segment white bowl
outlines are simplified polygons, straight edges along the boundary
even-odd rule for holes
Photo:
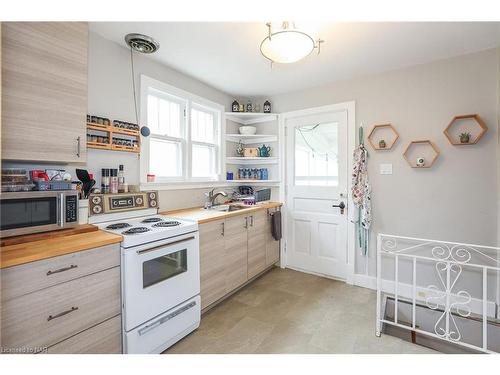
[[[252,135],[256,134],[256,132],[257,128],[253,126],[242,126],[240,127],[239,128],[239,133],[243,135]]]

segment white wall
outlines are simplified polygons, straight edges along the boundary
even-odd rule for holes
[[[497,168],[498,126],[497,119],[498,95],[499,55],[497,49],[408,68],[379,75],[339,82],[316,88],[271,97],[274,112],[283,112],[353,100],[356,100],[356,123],[364,122],[366,134],[374,124],[391,122],[400,133],[400,138],[392,151],[376,152],[370,148],[369,172],[372,185],[373,221],[371,246],[368,263],[368,274],[375,275],[375,235],[379,232],[391,234],[490,245],[497,245]],[[477,145],[458,147],[450,145],[442,132],[454,115],[479,113],[489,127],[489,131]],[[411,169],[401,156],[407,144],[414,139],[431,139],[441,151],[441,155],[432,169]],[[380,163],[393,163],[393,175],[379,175],[378,170]],[[365,258],[357,251],[356,273],[365,273]]]

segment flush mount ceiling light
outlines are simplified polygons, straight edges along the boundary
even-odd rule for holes
[[[290,25],[290,23],[285,21],[279,31],[272,32],[271,23],[267,23],[268,31],[268,35],[261,43],[260,48],[261,54],[273,63],[294,63],[308,56],[316,47],[319,55],[320,51],[320,46],[324,41],[320,39],[316,41],[309,35],[304,32],[300,31],[295,28],[294,24]]]

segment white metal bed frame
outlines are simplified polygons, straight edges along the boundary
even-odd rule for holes
[[[376,335],[380,337],[382,330],[382,325],[387,324],[453,343],[475,350],[487,353],[496,353],[488,348],[488,308],[491,303],[487,298],[488,286],[488,271],[495,271],[498,279],[500,275],[500,248],[460,243],[424,239],[382,234],[377,235],[377,295],[376,318]],[[478,346],[462,341],[462,337],[453,315],[457,314],[465,319],[471,315],[471,295],[467,290],[452,291],[460,277],[464,267],[474,268],[482,273],[482,297],[481,301],[482,309],[482,345]],[[428,285],[426,289],[432,294],[424,299],[425,305],[430,309],[443,311],[434,326],[434,332],[425,331],[416,327],[417,285],[417,261],[428,263],[432,262],[442,286]],[[411,318],[411,325],[401,324],[398,320],[398,298],[402,297],[400,290],[403,286],[400,282],[399,267],[399,259],[408,259],[412,265],[410,301],[412,306]],[[392,257],[394,261],[394,283],[392,288],[383,287],[386,280],[382,278],[382,257]],[[394,295],[394,320],[389,320],[382,316],[383,293],[388,293]],[[414,252],[428,248],[431,255],[419,255]],[[485,254],[492,251],[496,256]],[[405,242],[403,246],[399,246],[398,242]],[[497,280],[497,293],[500,284]],[[473,257],[483,260],[478,262]]]

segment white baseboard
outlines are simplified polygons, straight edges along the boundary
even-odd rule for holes
[[[376,277],[359,274],[355,274],[353,280],[353,285],[375,290],[377,289],[377,282]],[[399,283],[398,290],[398,295],[406,299],[412,299],[412,285],[404,283]],[[416,300],[421,303],[425,303],[425,299],[432,291],[426,287],[416,287]],[[480,299],[472,298],[470,303],[471,311],[476,314],[482,315],[482,307],[483,301]],[[498,309],[496,303],[493,301],[487,301],[487,316],[498,319]],[[382,291],[389,294],[394,294],[394,281],[382,279]]]

